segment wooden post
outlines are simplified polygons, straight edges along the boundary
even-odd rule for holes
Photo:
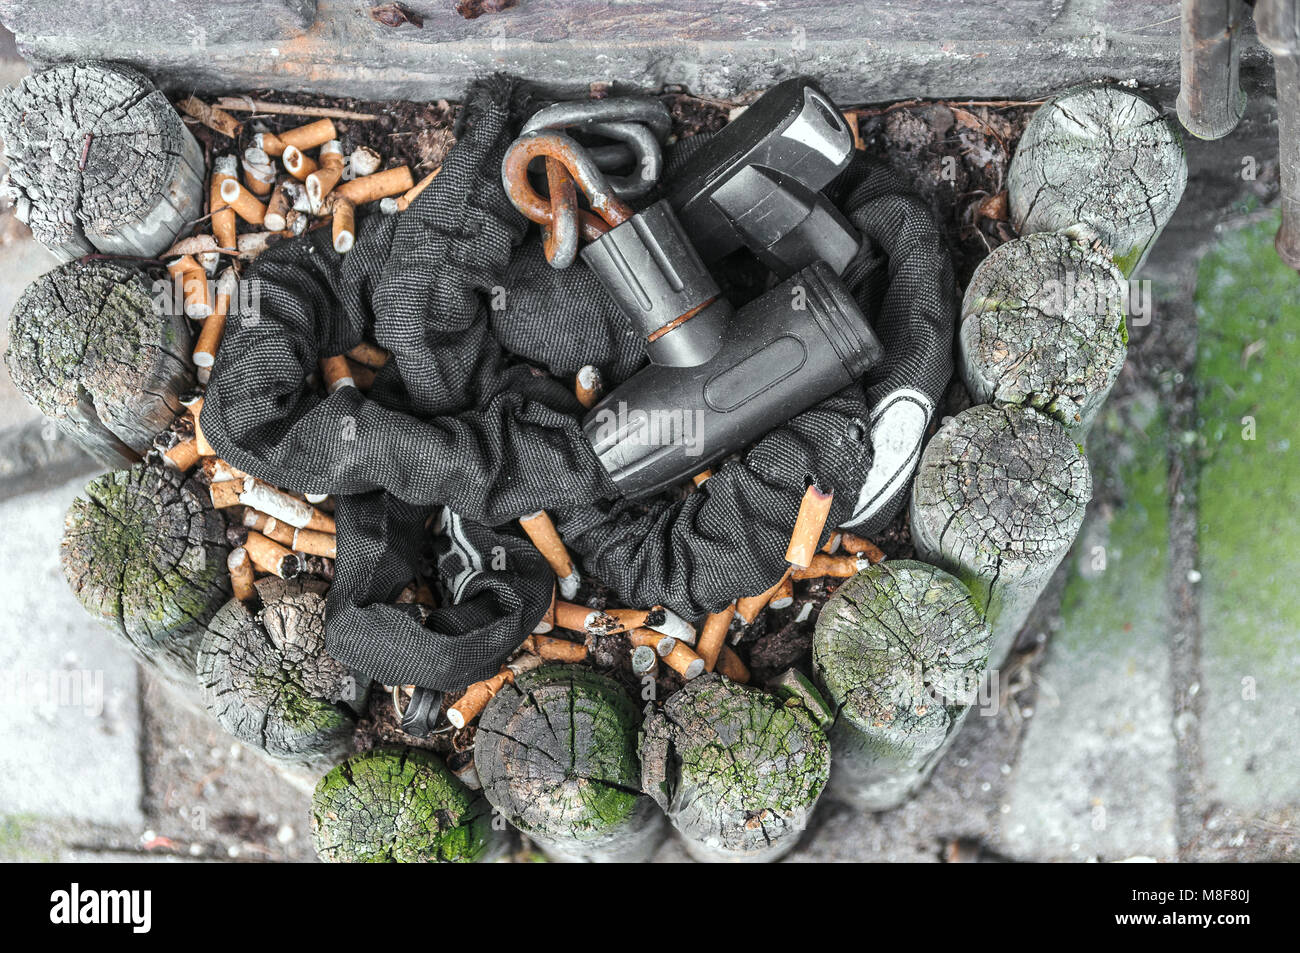
[[[651,799],[639,793],[637,731],[642,717],[635,703],[614,680],[577,666],[548,664],[525,674],[503,687],[481,716],[475,741],[475,766],[489,802],[555,860],[574,862],[641,862],[647,860],[663,837],[662,815]]]
[[[667,700],[662,709],[647,718],[642,746],[642,788],[659,802],[682,836],[690,856],[701,862],[774,861],[794,848],[830,775],[830,748],[826,737],[806,708],[710,673],[693,680]]]
[[[347,705],[358,697],[359,687],[352,671],[326,654],[324,633],[326,584],[315,581],[289,581],[267,576],[254,583],[263,608],[256,613],[234,598],[215,614],[198,644],[196,670],[204,705],[236,739],[277,759],[310,764],[339,758],[350,750],[355,719]]]
[[[1076,86],[1051,98],[1035,112],[1019,142],[1007,177],[1012,222],[1022,235],[1083,225],[1109,249],[1115,262],[1125,276],[1133,276],[1175,210],[1187,181],[1186,161],[1179,132],[1152,101],[1135,92],[1108,85]]]
[[[912,490],[911,525],[917,556],[950,572],[966,585],[993,634],[988,664],[996,669],[1005,660],[1025,619],[1079,531],[1092,490],[1090,470],[1081,448],[1070,439],[1060,424],[1032,407],[981,405],[966,410],[943,425],[925,449]]]
[[[321,861],[339,863],[463,863],[489,861],[504,849],[504,836],[493,827],[487,802],[457,779],[435,755],[424,750],[401,748],[377,748],[345,760],[320,779],[313,794],[311,823],[314,847]]]
[[[65,575],[82,605],[147,662],[190,689],[194,683],[197,641],[209,621],[229,598],[224,519],[206,503],[205,489],[195,481],[167,469],[143,466],[111,472],[91,482],[68,510],[60,554]]]
[[[190,354],[190,333],[184,317],[155,308],[143,276],[138,271],[105,261],[64,264],[34,281],[18,300],[11,315],[6,363],[14,383],[30,402],[53,419],[87,451],[109,467],[131,466],[149,450],[153,440],[182,409],[179,396],[194,385],[186,355]]]
[[[1242,0],[1181,0],[1180,44],[1181,62],[1181,84],[1176,106],[1179,118],[1185,128],[1199,138],[1213,140],[1226,136],[1236,127],[1245,111],[1247,98],[1239,83],[1239,57],[1242,44],[1242,33],[1248,14],[1247,4]]]
[[[81,63],[53,67],[27,77],[0,98],[0,135],[5,141],[17,211],[39,240],[64,262],[92,252],[153,257],[167,248],[181,231],[203,215],[204,152],[163,94],[144,76],[131,68],[111,63]]]
[[[1032,406],[1059,420],[1076,441],[1083,442],[1122,367],[1126,354],[1125,300],[1126,280],[1108,257],[1064,233],[1038,233],[999,246],[977,267],[964,297],[959,335],[959,371],[975,403],[1008,403]]]
[[[991,636],[963,584],[943,570],[915,561],[894,561],[871,566],[842,585],[822,609],[814,632],[813,659],[817,677],[829,692],[838,711],[830,736],[833,759],[831,794],[866,812],[896,808],[924,784],[952,741],[979,693],[988,660]]]

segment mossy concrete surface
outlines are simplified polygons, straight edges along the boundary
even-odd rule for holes
[[[1300,515],[1300,417],[1295,410],[1300,391],[1300,278],[1277,258],[1272,244],[1278,218],[1270,217],[1245,228],[1226,233],[1201,263],[1195,296],[1198,321],[1199,437],[1203,456],[1199,484],[1199,540],[1203,694],[1201,728],[1208,796],[1249,813],[1283,803],[1300,804],[1300,756],[1296,748],[1300,725]]]

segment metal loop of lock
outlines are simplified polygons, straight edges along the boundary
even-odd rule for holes
[[[546,255],[553,268],[567,268],[576,257],[578,236],[591,241],[633,216],[633,210],[614,191],[608,179],[596,165],[590,153],[569,136],[553,130],[539,130],[522,134],[508,149],[502,164],[502,178],[508,197],[524,216],[543,227]],[[528,179],[528,166],[536,158],[546,159],[550,199],[539,195]],[[561,174],[568,175],[571,185],[582,190],[591,208],[590,212],[576,208],[576,193],[571,200]]]
[[[634,162],[634,172],[621,176],[611,175],[609,181],[616,194],[626,200],[641,198],[649,193],[662,174],[663,162],[661,143],[666,140],[671,127],[671,117],[662,103],[650,97],[615,97],[607,99],[556,103],[539,111],[524,124],[522,133],[548,129],[557,130],[576,129],[614,140],[622,145],[592,147],[590,151],[598,166],[607,172],[630,161]]]

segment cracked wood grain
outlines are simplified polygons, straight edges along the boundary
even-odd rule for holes
[[[1125,279],[1108,256],[1067,234],[1039,233],[1001,245],[977,267],[963,300],[959,340],[959,371],[975,402],[1023,404],[1040,410],[1060,421],[1075,440],[1082,443],[1120,372],[1127,353],[1125,318]]]
[[[68,509],[60,551],[63,571],[74,593],[90,614],[108,626],[139,657],[188,689],[194,687],[197,641],[208,622],[230,597],[223,518],[207,503],[204,487],[171,471],[140,465],[127,470],[113,471],[92,481]]]
[[[475,767],[489,802],[554,859],[573,862],[640,862],[648,859],[663,836],[663,817],[655,803],[641,792],[636,738],[642,717],[635,703],[614,680],[576,665],[544,665],[506,685],[487,707],[479,721],[474,750]]]
[[[1187,166],[1181,138],[1174,124],[1144,95],[1111,85],[1076,86],[1051,98],[1034,113],[1019,143],[1009,169],[1008,188],[1012,221],[1021,235],[1083,226],[1110,250],[1113,260],[1125,276],[1133,276],[1177,207],[1187,181]]]
[[[10,170],[10,187],[19,217],[28,223],[37,239],[66,262],[92,252],[153,257],[165,250],[182,230],[203,214],[202,192],[204,169],[202,149],[162,93],[141,73],[120,64],[87,62],[53,67],[27,77],[0,98],[0,137],[4,138]]]
[[[311,821],[314,848],[321,861],[339,863],[464,863],[489,861],[504,848],[504,836],[493,827],[490,808],[482,796],[468,789],[430,751],[402,748],[377,748],[344,760],[319,780],[313,795]]]
[[[831,794],[863,811],[889,810],[901,804],[927,781],[977,699],[986,669],[991,636],[962,582],[937,567],[902,559],[879,564],[861,572],[841,586],[821,611],[813,638],[813,660],[817,678],[825,686],[838,711],[829,735],[834,763]]]
[[[350,751],[355,719],[345,703],[357,695],[357,680],[348,668],[328,655],[325,643],[325,584],[318,581],[290,581],[268,576],[255,583],[263,607],[255,613],[237,599],[229,600],[211,620],[197,647],[196,673],[204,704],[225,730],[242,742],[277,759],[297,762],[309,766],[336,759]]]
[[[15,384],[25,397],[107,467],[131,466],[149,450],[153,440],[182,410],[180,395],[192,387],[190,332],[183,317],[155,307],[141,272],[105,261],[64,264],[35,280],[24,292],[11,312],[6,365]]]
[[[1000,666],[1013,646],[1019,629],[1078,533],[1093,487],[1086,457],[1057,421],[1030,407],[981,405],[971,408],[945,423],[926,447],[912,491],[911,526],[918,557],[953,574],[965,584],[994,635],[989,660],[993,668]]]
[[[646,720],[641,752],[643,789],[658,801],[682,836],[690,856],[702,862],[748,861],[767,862],[777,860],[795,846],[830,775],[830,748],[827,738],[804,707],[787,703],[771,694],[710,674],[692,680]]]

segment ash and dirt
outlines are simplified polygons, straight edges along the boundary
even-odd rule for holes
[[[917,102],[845,109],[856,114],[863,147],[868,154],[890,163],[930,206],[947,239],[961,286],[992,248],[1016,236],[1006,221],[1005,178],[1013,149],[1035,103],[957,104]],[[449,103],[379,102],[315,97],[262,90],[248,93],[250,99],[374,114],[375,120],[334,119],[346,153],[359,146],[371,147],[383,157],[383,168],[409,164],[417,181],[440,164],[451,146],[457,106]],[[807,668],[817,615],[839,580],[796,582],[796,599],[789,609],[764,612],[734,646],[759,686],[792,665]],[[962,750],[994,746],[998,753],[981,752],[979,762],[997,764],[1002,751],[1012,758],[1019,732],[1001,724],[1007,719],[975,719],[936,777],[935,792],[902,809],[907,815],[951,812],[972,794],[967,787],[977,781]],[[394,743],[430,749],[446,757],[468,752],[473,746],[474,726],[455,731],[443,718],[439,729],[423,740],[402,733],[392,693],[376,685],[354,735],[358,750]],[[873,839],[881,856],[939,858],[952,849],[943,825],[931,825],[934,835],[922,845],[914,837],[915,818],[898,827],[886,817],[869,819],[869,833],[856,832],[852,840]],[[720,130],[737,104],[714,102],[671,91],[661,97],[671,112],[676,138]],[[243,152],[258,128],[278,132],[312,120],[310,116],[238,112],[244,126],[237,142],[190,121],[208,156]],[[835,805],[826,805],[814,816],[812,831],[794,857],[833,857],[843,824],[862,825],[862,818]],[[642,697],[642,680],[631,671],[627,639],[615,636],[591,640],[589,664],[621,682],[636,699]],[[891,560],[913,556],[906,512],[873,539]],[[656,683],[655,699],[661,703],[683,686],[682,678],[661,664]],[[936,421],[971,404],[959,381],[953,380]],[[610,605],[609,595],[597,581],[587,581],[576,600],[597,609]],[[1016,693],[1030,689],[1031,679],[1022,673],[1003,685],[1014,710]],[[1021,671],[1042,652],[1032,644],[1013,666]],[[988,829],[964,825],[951,836],[982,837]],[[946,806],[927,804],[942,791]],[[675,859],[670,845],[662,859]]]

